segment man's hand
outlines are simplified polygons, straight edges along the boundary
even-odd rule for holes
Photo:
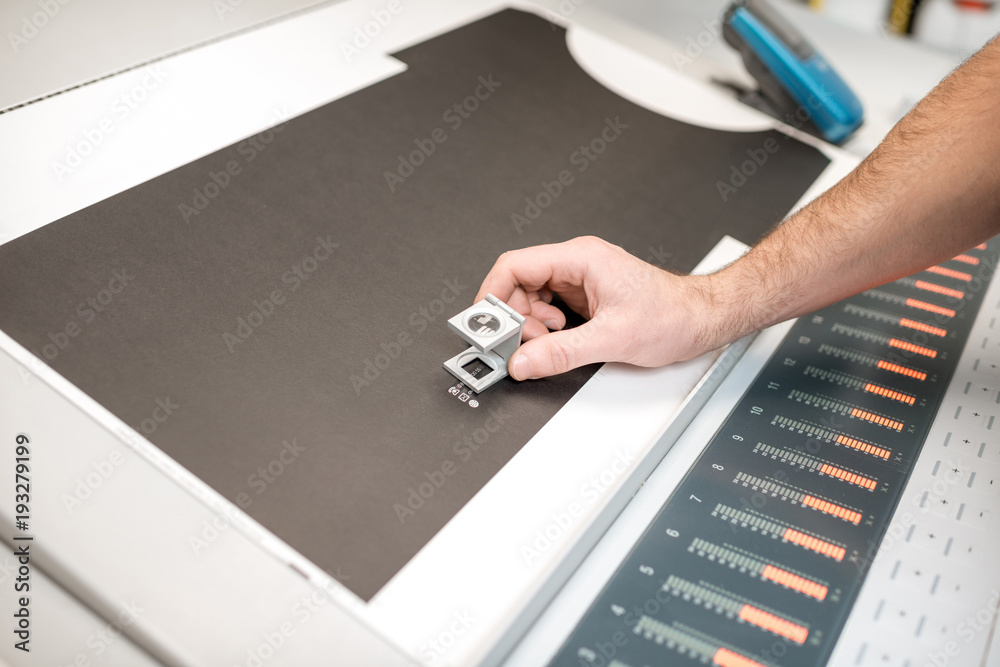
[[[637,259],[621,248],[594,237],[581,237],[563,243],[533,247],[504,253],[487,276],[475,300],[479,301],[491,293],[525,316],[524,343],[509,361],[509,373],[517,380],[546,377],[594,362],[621,361],[640,366],[658,366],[695,357],[712,348],[715,341],[707,325],[710,300],[709,283],[703,278],[677,276]],[[553,293],[588,321],[578,327],[563,331],[566,321],[562,312],[551,303]]]
[[[515,379],[542,378],[593,362],[620,361],[642,366],[657,366],[688,359],[761,328],[804,314],[863,290],[924,269],[1000,233],[1000,173],[996,158],[1000,150],[1000,38],[994,40],[944,81],[895,126],[876,151],[843,180],[781,225],[739,260],[711,276],[682,277],[660,270],[593,236],[502,254],[480,289],[477,300],[491,292],[526,316],[525,344],[512,356],[508,368]],[[566,332],[564,316],[550,303],[553,292],[589,321]]]

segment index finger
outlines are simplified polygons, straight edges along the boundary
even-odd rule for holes
[[[511,298],[516,288],[520,287],[529,292],[540,290],[543,286],[548,286],[555,291],[560,287],[566,285],[581,285],[587,265],[586,260],[582,259],[580,250],[575,247],[574,240],[561,243],[536,246],[507,252],[500,256],[486,277],[477,294],[475,301],[483,300],[488,293],[505,302]]]

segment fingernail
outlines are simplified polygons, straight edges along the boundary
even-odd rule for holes
[[[550,330],[556,330],[559,326],[558,322],[552,318],[547,320],[542,323]]]
[[[532,370],[530,360],[526,354],[522,353],[515,356],[510,366],[509,371],[512,377],[516,380],[523,380],[530,379]]]

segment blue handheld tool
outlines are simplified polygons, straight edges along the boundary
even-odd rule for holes
[[[859,99],[823,56],[816,51],[801,34],[764,0],[738,0],[729,7],[723,19],[723,34],[727,43],[740,52],[747,70],[758,82],[764,110],[792,125],[806,129],[832,143],[841,144],[863,123],[864,111]]]

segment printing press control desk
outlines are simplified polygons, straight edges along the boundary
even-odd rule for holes
[[[123,72],[0,114],[8,194],[0,204],[0,423],[8,454],[2,463],[3,613],[25,634],[4,640],[0,657],[12,665],[643,664],[989,664],[999,575],[990,565],[999,451],[992,433],[998,400],[994,244],[706,357],[660,370],[608,365],[533,384],[504,381],[478,395],[440,367],[464,345],[444,323],[468,305],[494,257],[504,250],[593,232],[651,262],[683,271],[707,271],[733,260],[773,222],[837,181],[857,159],[775,123],[672,67],[670,56],[650,51],[650,28],[597,2],[574,9],[481,1],[409,5],[353,2],[324,6]],[[716,186],[763,149],[768,159],[744,169],[745,183],[728,202]]]

